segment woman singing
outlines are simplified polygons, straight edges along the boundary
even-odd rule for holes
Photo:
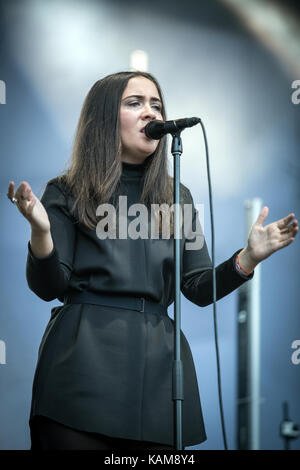
[[[163,213],[150,208],[163,204],[173,206],[173,180],[169,174],[165,139],[153,140],[145,136],[144,127],[152,120],[166,120],[166,114],[160,85],[151,74],[140,72],[122,72],[105,77],[94,84],[84,101],[78,125],[69,168],[62,174],[49,181],[40,201],[34,194],[29,183],[23,181],[15,192],[14,182],[9,183],[8,196],[31,225],[26,272],[28,286],[38,297],[47,302],[57,299],[64,305],[54,307],[40,345],[33,385],[30,418],[31,450],[166,449],[174,449],[174,403],[172,398],[173,332],[174,321],[168,316],[167,308],[174,300],[173,215],[169,218],[170,237],[162,237]],[[298,224],[293,214],[263,227],[268,211],[266,205],[251,229],[246,247],[237,251],[216,268],[217,299],[224,297],[253,277],[255,266],[276,251],[292,243],[298,231]],[[186,298],[199,306],[206,306],[213,302],[211,261],[204,238],[198,246],[190,247],[199,220],[190,191],[181,183],[181,206],[190,204],[192,217],[184,221],[181,241],[181,291]],[[181,359],[183,364],[184,398],[182,405],[183,431],[182,446],[193,446],[206,440],[197,381],[192,355],[186,338],[181,331]],[[141,203],[145,209],[140,220],[130,208]],[[149,236],[153,220],[157,222],[158,236]],[[139,224],[140,236],[128,236],[128,232],[134,233]]]

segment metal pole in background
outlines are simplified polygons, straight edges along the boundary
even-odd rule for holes
[[[237,449],[244,449],[259,450],[260,446],[260,318],[261,314],[260,301],[261,269],[259,264],[255,269],[255,273],[253,279],[244,284],[239,290],[238,313],[238,391],[237,414]],[[259,214],[262,208],[262,200],[258,198],[245,201],[246,225],[246,243],[252,226]]]

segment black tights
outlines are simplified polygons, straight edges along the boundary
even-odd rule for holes
[[[32,450],[123,450],[145,450],[149,449],[156,450],[174,450],[173,446],[151,442],[114,438],[100,434],[81,431],[73,429],[44,416],[38,416],[35,422],[35,429],[34,433],[36,437]]]

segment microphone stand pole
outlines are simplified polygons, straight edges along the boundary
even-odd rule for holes
[[[174,178],[174,202],[175,206],[174,217],[174,244],[175,266],[175,293],[174,316],[175,325],[174,346],[174,358],[172,374],[172,386],[174,405],[174,416],[175,420],[174,435],[176,450],[182,450],[182,402],[184,398],[183,395],[183,375],[180,346],[181,316],[181,306],[180,302],[181,298],[180,282],[181,278],[180,253],[180,195],[180,156],[182,153],[182,143],[180,135],[180,131],[179,131],[171,135],[173,136],[171,153],[173,154],[174,160],[173,168]]]

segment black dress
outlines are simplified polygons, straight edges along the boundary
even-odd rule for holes
[[[51,316],[40,345],[32,392],[32,399],[29,423],[33,449],[35,438],[35,416],[45,416],[75,429],[114,437],[174,445],[173,424],[174,403],[172,399],[173,327],[174,321],[167,315],[160,315],[113,307],[85,304],[65,304],[52,308]],[[86,292],[143,297],[168,307],[174,300],[173,256],[173,239],[99,239],[95,231],[88,229],[70,214],[71,198],[65,186],[55,178],[48,183],[41,200],[49,216],[54,247],[52,253],[41,259],[33,256],[29,241],[26,275],[29,288],[44,301],[51,301],[57,298],[62,302],[68,292]],[[202,248],[195,250],[186,250],[186,240],[183,233],[181,244],[182,273],[181,290],[184,296],[200,307],[212,303],[212,268],[205,241]],[[196,375],[191,351],[183,332],[181,332],[181,355],[184,379],[183,424],[183,446],[193,446],[206,440]],[[243,277],[235,270],[234,259],[239,250],[233,256],[216,268],[217,299],[227,295],[253,276]],[[121,194],[128,196],[128,206],[138,202],[146,162],[142,164],[123,163]],[[182,185],[187,203],[194,203],[189,190]],[[193,229],[197,214],[193,204]]]

